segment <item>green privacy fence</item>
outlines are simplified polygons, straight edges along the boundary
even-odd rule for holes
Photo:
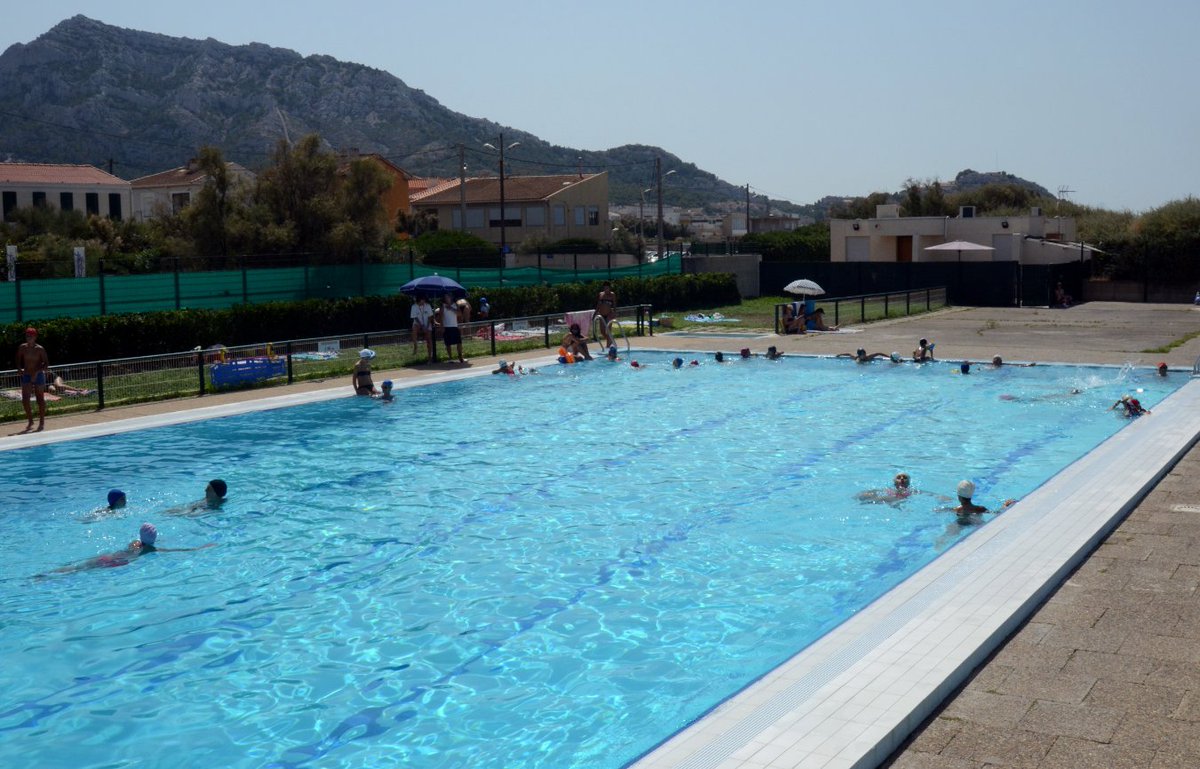
[[[132,275],[103,275],[103,263],[95,277],[18,280],[0,283],[0,323],[55,318],[186,309],[223,309],[237,304],[394,294],[409,280],[434,273],[453,278],[467,288],[513,287],[635,277],[650,277],[681,273],[681,256],[675,255],[649,264],[588,270],[572,267],[579,260],[568,254],[555,256],[556,265],[505,269],[434,267],[418,264],[352,264],[258,268],[195,272],[172,272]]]

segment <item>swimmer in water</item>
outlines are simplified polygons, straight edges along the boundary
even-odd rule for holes
[[[194,517],[219,508],[226,502],[227,486],[226,481],[219,479],[213,479],[205,486],[205,499],[173,507],[162,511],[162,515],[167,515],[187,517]]]
[[[1114,410],[1120,407],[1124,407],[1124,416],[1128,418],[1138,417],[1144,414],[1150,414],[1151,412],[1143,407],[1138,399],[1126,394],[1111,406],[1109,410]]]
[[[847,353],[837,354],[834,358],[852,358],[856,363],[863,364],[868,363],[876,359],[889,357],[886,353],[880,352],[867,354],[864,348],[858,348],[855,353]]]
[[[214,542],[194,548],[163,548],[156,545],[158,534],[155,525],[144,522],[140,528],[138,538],[130,543],[125,549],[96,556],[77,563],[61,567],[52,571],[51,574],[65,574],[101,568],[111,568],[127,565],[140,556],[155,552],[181,552],[194,551],[215,546]],[[43,578],[48,575],[36,575]]]
[[[1006,365],[1018,367],[1029,367],[1036,366],[1036,362],[1022,363],[1005,363],[1000,355],[994,355],[991,361],[991,365],[993,369],[998,369]]]
[[[936,542],[936,547],[940,549],[949,543],[965,530],[971,527],[980,525],[985,522],[982,516],[994,512],[983,506],[974,504],[972,500],[975,492],[975,484],[969,480],[961,480],[957,486],[956,491],[959,505],[945,510],[955,513],[955,520],[948,524],[943,534]],[[998,514],[1014,504],[1017,500],[1009,498],[1005,500],[994,513]]]
[[[381,384],[381,390],[379,394],[374,397],[384,403],[390,403],[394,401],[395,397],[393,393],[393,389],[394,385],[392,380],[384,380]]]
[[[91,523],[111,517],[116,517],[116,512],[121,509],[125,508],[127,504],[127,497],[124,491],[117,489],[111,489],[107,495],[107,504],[92,511],[84,516],[80,520],[81,523]]]
[[[934,496],[946,501],[950,501],[949,497],[919,490],[912,487],[910,474],[901,471],[894,477],[892,486],[886,489],[874,489],[858,493],[855,498],[861,502],[871,504],[887,504],[896,507],[905,500],[916,494],[926,494]]]

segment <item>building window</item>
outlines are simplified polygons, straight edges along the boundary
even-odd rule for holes
[[[59,208],[63,211],[70,211],[74,210],[73,193],[69,192],[61,192],[60,195]]]
[[[171,193],[171,200],[172,212],[177,214],[190,204],[190,192],[183,192],[181,193]]]
[[[8,221],[12,212],[17,208],[17,194],[15,191],[7,190],[2,192],[2,206],[3,220]]]
[[[42,208],[46,207],[46,193],[44,192],[36,191],[32,193],[32,205],[36,208]]]
[[[553,225],[557,227],[562,227],[566,225],[566,205],[555,205],[552,210],[553,212]]]
[[[531,227],[541,227],[545,226],[545,208],[538,206],[531,206],[526,208],[525,213],[525,225]]]
[[[109,193],[108,197],[109,213],[109,218],[118,221],[122,219],[122,208],[121,195],[118,193]]]
[[[587,224],[590,226],[597,226],[600,224],[598,207],[594,206],[589,206],[587,210]]]
[[[468,208],[467,213],[467,228],[479,229],[485,227],[485,211],[481,208]]]
[[[489,227],[517,227],[521,226],[520,207],[505,205],[505,215],[503,224],[500,219],[500,207],[493,207],[488,209]]]
[[[583,226],[585,223],[585,206],[576,206],[574,209],[574,224],[578,226]]]
[[[85,210],[88,215],[99,215],[99,193],[85,193]]]

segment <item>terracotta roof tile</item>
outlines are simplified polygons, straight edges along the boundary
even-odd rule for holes
[[[505,184],[505,200],[512,203],[542,201],[575,184],[595,178],[598,174],[588,174],[581,176],[572,174],[548,176],[521,176],[507,177]],[[500,181],[497,176],[466,179],[466,199],[468,203],[498,202],[500,198]],[[460,197],[457,179],[448,183],[411,197],[411,202],[425,205],[445,205],[459,203]]]
[[[189,165],[137,178],[130,183],[134,189],[142,189],[156,187],[169,187],[188,186],[204,182],[207,176],[199,167]],[[230,161],[225,164],[229,172],[235,176],[253,176],[248,170],[236,163]]]
[[[33,183],[75,185],[126,185],[128,182],[90,165],[11,163],[0,163],[0,183],[15,183],[20,184]]]

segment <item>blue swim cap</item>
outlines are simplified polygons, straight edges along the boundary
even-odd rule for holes
[[[115,506],[120,501],[126,498],[126,493],[118,489],[111,489],[107,495],[107,502],[110,507]]]
[[[392,380],[385,380],[381,383],[381,387],[389,389],[393,387],[393,383]]]

